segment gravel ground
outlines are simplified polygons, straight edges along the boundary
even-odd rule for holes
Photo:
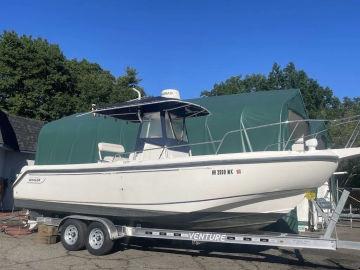
[[[199,269],[203,270],[208,269],[297,269],[360,269],[360,251],[343,250],[329,251],[312,250],[308,249],[300,250],[277,248],[267,248],[251,246],[245,246],[214,244],[204,244],[195,247],[186,242],[177,242],[134,239],[118,242],[114,253],[101,257],[92,256],[86,250],[74,252],[66,251],[60,243],[49,245],[34,243],[35,234],[16,238],[0,233],[0,269],[120,269]],[[360,241],[360,228],[351,229],[346,227],[338,227],[338,234],[344,240],[355,240]]]

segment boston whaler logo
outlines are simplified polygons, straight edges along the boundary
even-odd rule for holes
[[[27,183],[36,184],[40,184],[44,182],[45,180],[45,178],[41,177],[32,176],[31,178],[30,176],[27,182]]]

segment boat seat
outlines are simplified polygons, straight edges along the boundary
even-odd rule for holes
[[[101,142],[99,143],[98,144],[98,149],[99,157],[100,161],[111,162],[121,160],[121,158],[119,155],[125,152],[125,150],[123,146],[119,144],[116,144]],[[113,156],[108,156],[102,157],[102,152],[112,153],[115,155]]]

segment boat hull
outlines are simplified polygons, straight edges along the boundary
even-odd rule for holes
[[[74,214],[82,214],[92,216],[105,217],[111,220],[116,224],[130,225],[135,226],[140,224],[144,227],[156,227],[178,229],[186,229],[210,231],[237,232],[246,232],[267,230],[268,225],[274,224],[288,213],[288,209],[269,212],[243,212],[237,208],[232,211],[223,212],[215,211],[199,211],[188,213],[164,211],[155,211],[132,209],[115,207],[92,205],[54,202],[33,200],[15,199],[15,203],[18,208],[23,208],[30,209],[38,215],[50,217],[63,217]],[[275,207],[276,204],[283,204],[292,203],[295,201],[300,201],[304,197],[303,193],[298,194],[285,197],[278,194],[269,196],[266,204]],[[293,232],[286,226],[281,226],[281,230],[285,232]],[[275,196],[283,198],[270,200],[270,198]],[[259,202],[254,204],[265,205],[265,202]],[[269,228],[279,230],[278,226]],[[261,196],[262,200],[265,197]]]
[[[338,160],[337,156],[330,152],[316,151],[312,154],[285,152],[271,152],[240,154],[227,154],[223,155],[194,157],[186,159],[160,160],[145,162],[133,162],[118,164],[101,164],[37,166],[25,168],[14,185],[15,206],[60,215],[70,213],[77,213],[109,217],[128,223],[155,224],[165,227],[180,228],[184,226],[188,228],[199,229],[246,231],[250,227],[257,229],[275,221],[283,215],[293,209],[301,200],[305,192],[319,186],[328,179],[337,168]]]
[[[275,223],[285,215],[285,213],[237,213],[215,212],[203,212],[189,213],[167,212],[152,212],[118,208],[100,207],[94,206],[76,205],[64,203],[57,203],[33,201],[17,200],[17,207],[31,209],[31,216],[34,217],[40,216],[62,218],[70,215],[79,214],[90,216],[103,217],[111,220],[116,224],[135,226],[165,228],[210,231],[233,232],[249,232],[266,230],[268,226]],[[287,226],[284,232],[292,232]]]

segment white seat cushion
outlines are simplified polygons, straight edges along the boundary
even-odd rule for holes
[[[100,151],[104,151],[114,153],[118,153],[120,154],[125,152],[125,150],[123,146],[119,144],[114,144],[101,142],[99,143],[98,144],[98,150]]]

